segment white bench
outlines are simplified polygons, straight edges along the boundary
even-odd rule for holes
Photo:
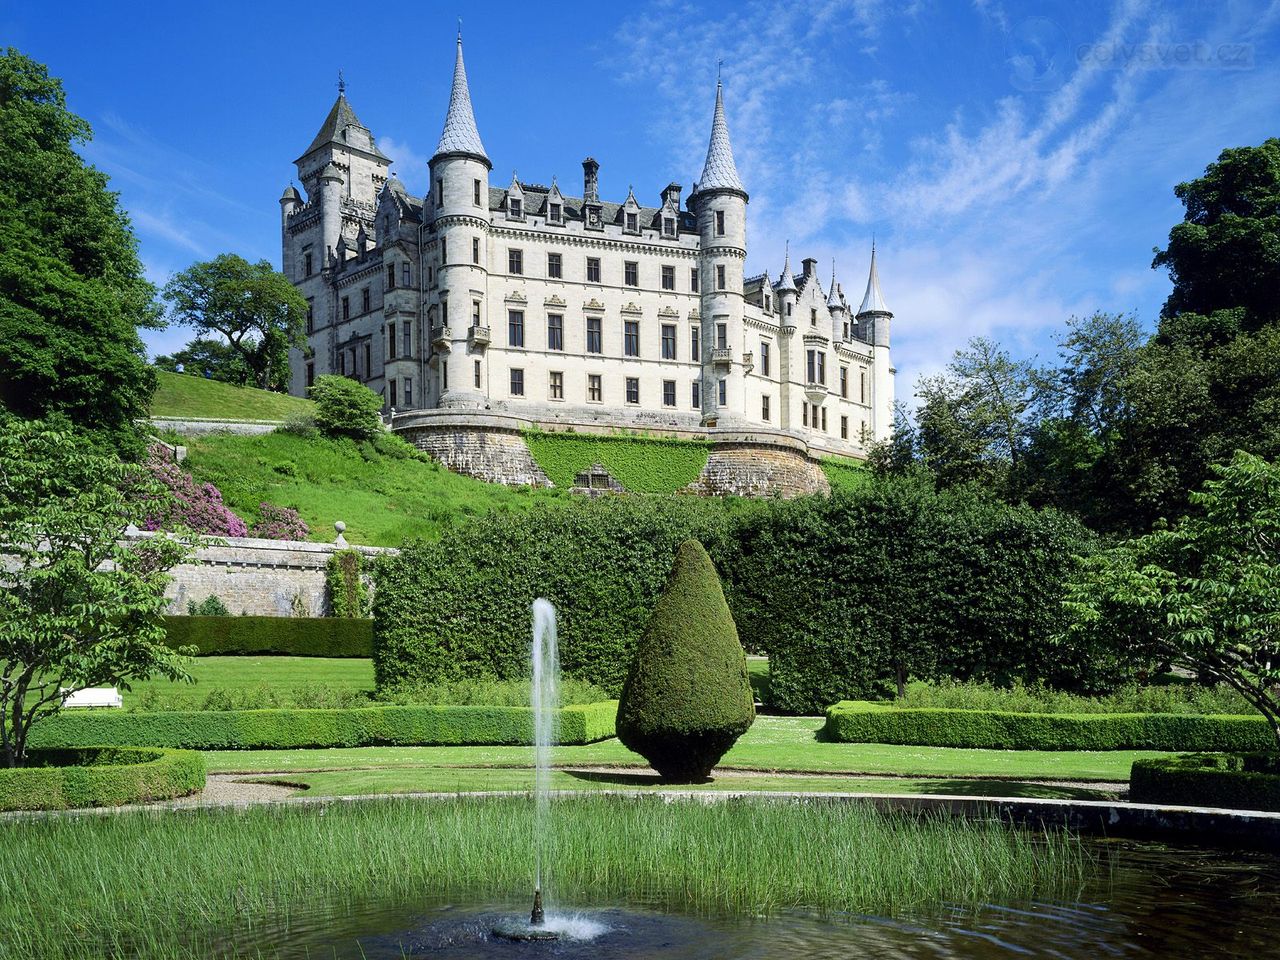
[[[116,687],[103,687],[101,688],[88,688],[71,693],[67,693],[66,688],[62,691],[65,695],[63,704],[64,708],[122,707],[124,702]]]

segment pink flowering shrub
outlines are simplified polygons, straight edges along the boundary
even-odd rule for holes
[[[242,537],[247,535],[247,527],[244,521],[223,504],[221,494],[217,487],[209,483],[200,484],[176,463],[170,461],[161,449],[153,448],[146,464],[147,474],[169,492],[168,502],[158,502],[150,498],[144,500],[143,529],[150,531],[171,529],[176,526],[183,526],[199,533],[217,536]]]
[[[264,502],[260,503],[258,520],[250,530],[250,536],[260,538],[280,540],[305,540],[309,533],[309,528],[296,509],[283,507]]]

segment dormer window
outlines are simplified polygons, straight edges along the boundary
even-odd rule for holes
[[[765,293],[764,298],[764,308],[766,312],[771,312],[771,298],[769,293]]]
[[[676,222],[674,217],[663,217],[663,230],[664,236],[673,237],[676,235]]]
[[[638,232],[638,214],[629,212],[625,216],[626,231],[633,233]]]
[[[562,220],[562,206],[558,203],[550,203],[548,208],[549,210],[548,220],[552,223],[560,223]]]
[[[509,216],[513,219],[522,219],[523,215],[522,208],[522,201],[515,197],[509,199]]]

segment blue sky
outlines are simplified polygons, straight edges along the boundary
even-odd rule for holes
[[[71,107],[95,127],[85,156],[109,174],[134,222],[148,274],[158,284],[193,261],[225,251],[280,262],[278,197],[333,101],[338,68],[344,70],[349,98],[410,189],[421,192],[447,101],[457,17],[461,12],[472,97],[497,186],[517,172],[526,181],[578,184],[585,155],[600,160],[602,194],[620,201],[630,185],[649,203],[671,179],[688,185],[700,172],[710,126],[717,61],[722,59],[728,117],[740,172],[750,193],[748,273],[779,272],[786,238],[795,257],[817,256],[825,283],[833,257],[846,292],[861,297],[874,233],[884,294],[897,315],[893,343],[901,396],[973,335],[994,335],[1020,356],[1052,357],[1054,334],[1068,316],[1097,310],[1134,312],[1150,326],[1169,288],[1167,276],[1149,269],[1152,253],[1182,214],[1171,188],[1200,173],[1221,149],[1280,135],[1280,0],[1225,0],[1013,3],[1008,0],[870,0],[590,3],[406,3],[389,8],[259,3],[45,3],[0,2],[0,43],[16,45],[64,79]],[[186,341],[189,331],[172,329],[147,336],[150,348],[163,353]]]

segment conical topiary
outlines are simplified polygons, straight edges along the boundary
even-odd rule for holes
[[[668,782],[705,781],[716,763],[753,722],[755,715],[745,656],[716,571],[704,547],[696,540],[688,540],[680,546],[669,579],[638,645],[621,694],[617,718],[617,734],[623,744],[645,757],[656,771]]]

